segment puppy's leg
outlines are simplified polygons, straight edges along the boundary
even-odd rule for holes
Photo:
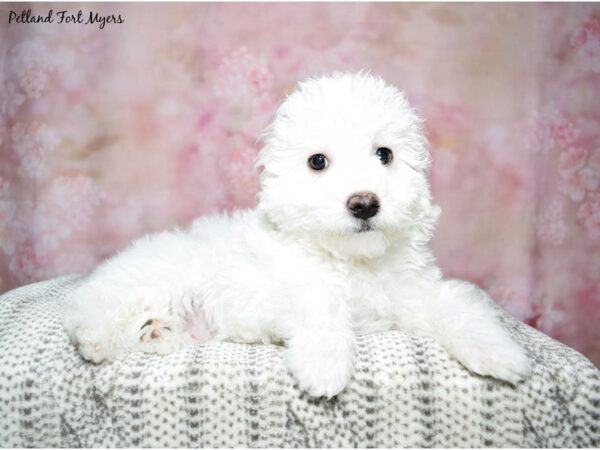
[[[132,350],[163,354],[170,353],[191,340],[185,329],[182,316],[173,313],[169,308],[169,304],[165,297],[159,297],[156,292],[138,289],[134,286],[117,288],[112,288],[89,283],[74,291],[74,296],[70,299],[65,316],[65,327],[72,341],[85,358],[96,363],[114,359],[126,350]]]
[[[131,247],[103,264],[72,292],[65,307],[65,327],[72,340],[84,357],[94,362],[113,359],[126,350],[139,350],[147,352],[165,354],[175,350],[191,339],[184,326],[184,315],[191,311],[200,294],[198,269],[192,261],[198,261],[197,244],[185,234],[178,233],[163,233],[136,241]]]
[[[515,384],[528,376],[531,370],[529,361],[524,349],[513,340],[509,333],[502,325],[487,295],[477,287],[467,282],[455,280],[441,281],[429,294],[425,292],[419,306],[415,304],[408,315],[406,310],[399,314],[400,326],[413,332],[431,337],[443,345],[460,362],[475,373],[492,376]]]
[[[355,354],[355,335],[351,327],[350,314],[342,298],[327,294],[324,290],[308,290],[304,287],[298,291],[304,293],[296,299],[292,308],[293,314],[279,315],[277,317],[287,317],[284,323],[279,325],[280,333],[286,343],[285,360],[287,366],[297,381],[300,388],[307,391],[311,396],[332,398],[344,388],[351,377]]]

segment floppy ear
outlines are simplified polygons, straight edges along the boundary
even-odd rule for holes
[[[409,105],[405,98],[404,94],[401,94],[407,111],[408,119],[410,123],[408,130],[410,131],[404,133],[399,139],[399,145],[402,150],[403,160],[414,169],[426,174],[430,168],[431,162],[431,157],[428,148],[429,147],[425,132],[424,122],[415,110]]]
[[[274,122],[272,122],[265,127],[258,137],[257,142],[262,143],[262,146],[256,157],[254,165],[255,169],[264,169],[266,161],[273,156],[272,143],[273,132],[274,126]]]
[[[428,195],[420,198],[413,211],[414,213],[414,218],[413,222],[415,231],[412,237],[413,242],[416,246],[427,245],[434,236],[436,225],[441,212],[441,207],[433,203],[431,197]]]

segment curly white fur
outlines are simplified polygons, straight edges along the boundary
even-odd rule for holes
[[[167,353],[190,341],[183,318],[200,309],[217,338],[249,342],[283,342],[287,347],[285,355],[288,366],[302,388],[315,396],[333,396],[341,391],[352,375],[356,334],[396,329],[434,338],[471,371],[516,383],[528,375],[530,366],[524,350],[504,331],[485,292],[464,281],[444,280],[428,246],[440,209],[433,204],[426,175],[430,160],[420,120],[399,90],[371,74],[337,74],[305,81],[282,104],[272,125],[267,129],[257,164],[263,167],[258,208],[232,214],[198,218],[187,231],[176,230],[143,237],[121,253],[99,266],[72,295],[66,314],[66,327],[84,357],[95,362],[112,359],[127,350]],[[348,197],[360,192],[374,193],[380,201],[380,211],[367,220],[354,217],[347,208]],[[314,171],[306,162],[315,153],[326,154],[329,164],[324,170]],[[393,150],[393,162],[384,165],[375,154],[380,146]]]

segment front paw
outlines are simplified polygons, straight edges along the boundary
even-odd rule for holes
[[[313,333],[307,332],[293,337],[288,344],[285,356],[287,366],[298,383],[299,388],[306,391],[312,396],[331,398],[343,390],[351,377],[354,357],[354,340],[352,336],[335,334],[331,332],[317,332]]]
[[[469,342],[464,342],[461,349],[457,351],[455,355],[463,365],[472,371],[481,375],[489,376],[515,384],[515,385],[528,377],[531,372],[531,364],[526,351],[502,330],[501,332],[493,333],[479,337]]]

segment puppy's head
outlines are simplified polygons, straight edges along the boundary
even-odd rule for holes
[[[259,206],[279,229],[305,239],[311,239],[338,257],[373,257],[382,255],[391,244],[401,238],[411,239],[413,233],[430,234],[437,214],[431,203],[426,171],[430,162],[420,121],[401,92],[381,79],[368,74],[338,74],[304,81],[281,105],[274,121],[265,132],[265,143],[257,161],[263,168]]]

